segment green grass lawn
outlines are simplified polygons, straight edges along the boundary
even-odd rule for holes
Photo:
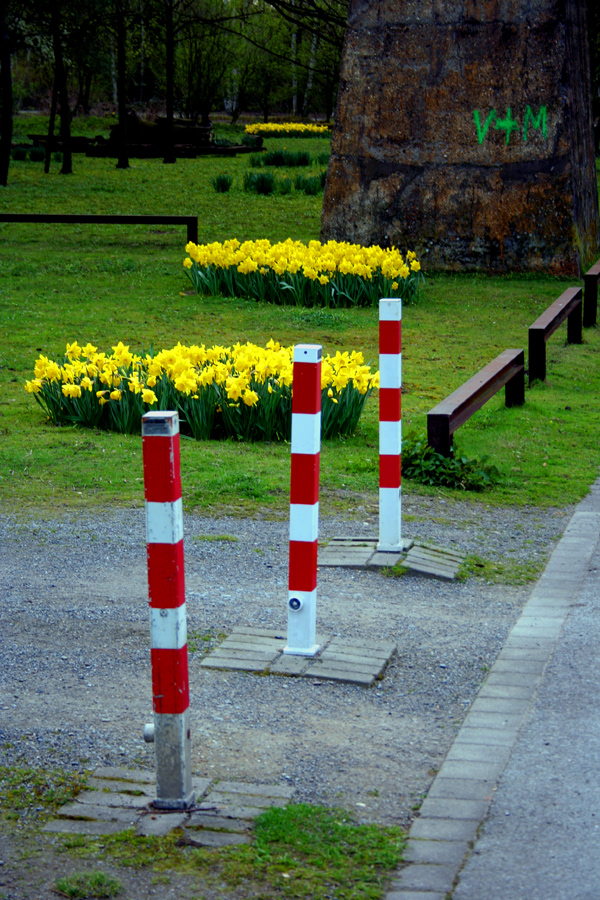
[[[4,510],[45,510],[52,516],[60,509],[109,504],[142,505],[141,439],[109,433],[50,427],[33,398],[22,390],[38,355],[61,356],[67,341],[89,341],[106,350],[121,339],[136,351],[187,343],[265,342],[271,337],[284,343],[318,342],[328,351],[358,349],[377,367],[377,309],[329,310],[265,306],[252,301],[195,297],[183,269],[185,229],[148,226],[70,226],[0,225],[0,496]],[[58,163],[46,177],[41,163],[12,162],[8,187],[0,190],[0,212],[162,213],[199,215],[200,241],[259,238],[308,240],[319,237],[322,198],[294,192],[285,196],[261,196],[243,193],[243,175],[249,168],[248,155],[232,158],[202,157],[165,166],[160,160],[133,160],[131,169],[117,172],[113,161],[76,156],[73,176],[60,176]],[[507,410],[499,393],[458,432],[459,451],[469,456],[487,455],[503,474],[501,483],[475,500],[500,504],[564,505],[580,499],[598,474],[600,405],[599,329],[586,329],[582,346],[567,346],[564,325],[548,343],[548,380],[527,390],[525,407]],[[571,282],[542,278],[431,275],[423,259],[427,284],[419,303],[403,311],[404,434],[424,432],[427,411],[503,349],[527,346],[527,327]],[[232,512],[285,516],[289,501],[289,446],[182,441],[183,490],[185,506],[214,514]],[[358,507],[377,509],[377,400],[372,396],[354,437],[325,442],[322,453],[322,511],[355,515]],[[216,194],[210,180],[218,173],[230,173],[235,181],[229,194]],[[329,145],[319,138],[294,140],[293,149],[307,149],[315,157]],[[406,481],[405,490],[437,492]],[[290,142],[272,138],[266,146],[279,148]]]

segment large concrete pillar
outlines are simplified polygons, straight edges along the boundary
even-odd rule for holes
[[[351,0],[332,149],[323,208],[322,238],[391,245],[416,250],[424,266],[455,270],[481,269],[493,272],[529,270],[575,275],[598,251],[598,202],[593,147],[585,0]]]

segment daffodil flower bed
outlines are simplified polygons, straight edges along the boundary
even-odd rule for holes
[[[33,395],[53,424],[75,424],[127,433],[139,433],[142,415],[148,410],[179,410],[182,432],[200,440],[223,437],[249,441],[289,440],[291,432],[291,410],[293,383],[293,349],[270,340],[264,348],[248,342],[231,347],[177,346],[154,354],[137,355],[121,342],[112,347],[112,353],[99,352],[91,343],[81,346],[76,342],[67,344],[65,356],[58,362],[41,355],[35,363],[34,378],[25,384],[25,390]],[[322,364],[322,438],[353,433],[370,391],[379,385],[379,374],[365,364],[361,353],[352,351],[324,357]]]
[[[413,251],[408,251],[405,259],[396,248],[386,249],[376,245],[368,247],[342,242],[330,241],[324,244],[314,239],[307,244],[289,239],[273,245],[266,239],[241,243],[234,239],[223,242],[199,245],[189,242],[185,248],[187,255],[183,264],[198,294],[243,296],[278,304],[337,307],[377,305],[380,298],[402,297],[405,303],[413,300],[419,285],[423,280],[420,263]]]
[[[330,129],[328,125],[318,125],[310,123],[306,124],[288,122],[290,123],[258,123],[250,124],[245,126],[245,133],[253,135],[270,135],[276,137],[282,137],[305,136],[309,137],[323,135],[329,135]]]

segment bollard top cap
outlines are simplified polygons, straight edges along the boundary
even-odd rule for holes
[[[179,433],[179,419],[177,411],[151,411],[142,416],[142,436],[173,436]]]
[[[304,344],[297,344],[294,346],[293,359],[294,362],[317,363],[321,361],[322,355],[322,345]]]
[[[399,298],[394,298],[388,299],[382,298],[379,302],[379,317],[380,321],[400,321],[402,317],[402,300]]]

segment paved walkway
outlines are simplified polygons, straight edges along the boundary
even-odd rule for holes
[[[407,867],[399,871],[386,900],[566,900],[597,900],[600,896],[600,777],[597,770],[600,740],[600,480],[581,502],[473,705],[410,830]]]

